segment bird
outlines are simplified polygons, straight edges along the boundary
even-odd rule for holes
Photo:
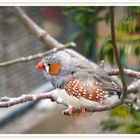
[[[74,116],[74,110],[78,109],[82,111],[80,112],[86,113],[86,109],[89,108],[93,108],[91,109],[97,108],[101,106],[114,104],[120,100],[123,92],[121,85],[120,85],[111,77],[106,73],[104,69],[103,69],[97,65],[92,65],[90,61],[88,60],[80,60],[79,58],[72,56],[66,52],[64,51],[58,51],[58,52],[51,54],[48,56],[43,57],[36,66],[35,68],[44,71],[44,74],[47,80],[49,80],[57,91],[57,95],[68,107],[68,111],[70,116]]]

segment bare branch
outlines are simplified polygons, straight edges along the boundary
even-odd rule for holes
[[[139,112],[140,110],[140,100],[139,96],[136,96],[138,95],[131,93],[133,94],[129,94],[127,98],[127,99],[124,100],[124,103],[132,108],[136,111]]]
[[[19,97],[15,98],[3,97],[1,97],[0,102],[0,108],[2,108],[6,107],[7,108],[8,107],[22,103],[23,103],[39,99],[48,99],[55,100],[53,96],[53,91],[50,92],[44,93],[43,93],[32,95],[23,95]]]
[[[128,86],[127,90],[128,88],[128,93],[140,93],[140,80],[137,80],[133,82]]]
[[[86,112],[90,112],[94,113],[95,112],[99,112],[113,109],[123,104],[120,100],[119,102],[115,103],[115,104],[103,106],[99,106],[98,108],[86,108]],[[80,114],[81,112],[81,110],[77,109],[78,110],[73,110],[73,113],[76,114]],[[62,114],[70,116],[69,112],[70,111],[66,110],[62,112],[64,113]]]
[[[40,53],[37,54],[24,57],[17,58],[12,60],[0,63],[0,67],[3,67],[15,64],[20,63],[22,63],[30,61],[38,58],[42,58],[44,56],[48,55],[52,53],[54,53],[61,50],[72,47],[75,47],[77,45],[75,43],[71,42],[69,43],[67,43],[67,44],[63,46],[58,48],[54,48],[51,50]]]
[[[57,103],[65,105],[63,102],[64,101],[58,101],[58,98],[60,98],[55,95],[56,90],[53,90],[53,91],[45,93],[43,93],[32,95],[23,95],[19,97],[15,98],[3,97],[0,99],[0,108],[8,107],[22,103],[23,103],[35,100],[47,99],[51,99],[53,101],[57,102]],[[116,103],[115,104],[103,106],[99,106],[98,108],[86,108],[86,111],[89,112],[98,112],[103,111],[110,110],[117,107],[122,104],[126,102],[122,102],[120,101]],[[128,93],[135,93],[140,92],[140,80],[138,80],[134,82],[128,86]],[[81,110],[76,110],[72,113],[76,114],[74,113],[78,114],[81,113]],[[64,110],[66,111],[63,111],[64,116],[65,115],[69,115],[69,114],[68,110]],[[117,70],[116,69],[111,71],[110,70],[111,76],[114,70],[116,75],[116,71],[118,71],[117,74],[119,74],[119,70]],[[125,71],[128,75],[129,70],[130,69],[125,69]],[[132,70],[131,72],[133,72]],[[130,75],[132,75],[131,73]],[[135,74],[135,71],[134,72]]]
[[[58,92],[56,88],[55,90],[53,90],[49,92],[37,94],[29,95],[21,95],[20,97],[12,98],[5,96],[6,97],[1,97],[0,100],[0,108],[8,107],[19,104],[31,101],[45,99],[51,99],[49,100],[59,103],[57,104],[61,104],[66,105],[61,98],[57,96],[57,92]],[[100,106],[97,108],[87,108],[86,111],[89,112],[97,112],[107,110],[109,110],[120,105],[121,103],[122,102],[117,102],[119,103],[116,103],[110,106],[106,105],[107,106]],[[79,111],[80,110],[75,110],[75,113],[78,113]],[[65,115],[65,110],[64,113]]]
[[[49,92],[37,94],[31,95],[23,95],[19,97],[15,98],[5,97],[1,97],[0,102],[0,108],[5,108],[19,104],[31,101],[45,99],[50,99],[52,101],[57,102],[55,103],[66,105],[63,101],[64,100],[60,100],[56,93],[57,93],[57,89],[56,89],[54,90],[53,90]],[[96,108],[86,108],[86,112],[97,112],[109,110],[113,109],[127,102],[122,102],[121,100],[111,105],[101,105]],[[78,109],[73,111],[74,114],[80,114],[81,112],[82,111]],[[135,89],[136,89],[136,87],[132,88],[132,85],[130,85],[130,89],[128,86],[128,92],[130,92]],[[64,113],[62,114],[66,115],[70,115],[68,109],[62,112]],[[138,87],[139,86],[140,88],[140,83],[139,81],[139,85],[137,85]],[[135,87],[136,85],[134,85]]]
[[[123,104],[125,104],[131,107],[137,111],[140,111],[140,102],[137,101],[140,99],[136,98],[134,99],[128,99],[126,100],[125,98],[124,102],[120,101],[114,104],[109,106],[110,105],[105,106],[101,106],[97,108],[92,109],[94,108],[86,108],[86,112],[90,112],[94,113],[95,112],[99,112],[113,109]],[[81,113],[81,110],[77,109],[78,110],[73,110],[73,113],[77,115]],[[62,112],[64,113],[62,114],[70,116],[68,109]]]
[[[140,93],[140,80],[136,80],[130,84],[127,88],[127,93],[130,93],[128,94],[133,93]],[[138,79],[140,79],[140,72],[135,71],[130,69],[124,69],[124,73],[126,76]],[[120,73],[118,69],[111,69],[113,70],[108,70],[107,72],[109,76],[119,75]]]
[[[135,71],[130,69],[123,69],[124,73],[126,76],[138,79],[140,79],[140,72]],[[120,75],[119,69],[111,69],[113,70],[108,70],[107,72],[109,76]]]
[[[119,69],[120,73],[123,86],[124,93],[123,91],[122,101],[126,98],[127,94],[127,87],[125,79],[124,74],[123,68],[121,63],[119,57],[116,44],[115,32],[114,21],[114,11],[113,7],[110,7],[111,22],[111,31],[112,41],[111,42],[114,50],[115,56]]]
[[[50,99],[50,100],[59,104],[61,104],[65,105],[65,103],[63,103],[63,101],[59,99],[59,97],[55,94],[58,92],[57,89],[55,89],[49,92],[36,94],[30,95],[22,95],[19,97],[12,98],[5,96],[6,97],[1,97],[0,100],[0,108],[4,108],[5,107],[7,108],[11,106],[27,102],[32,101],[44,99]]]
[[[25,25],[25,26],[29,31],[43,42],[43,44],[47,45],[49,48],[54,48],[55,46],[55,48],[63,46],[63,44],[62,44],[48,34],[33,21],[32,22],[31,18],[28,17],[23,10],[19,7],[13,7],[15,14],[17,17],[21,22],[21,23]]]
[[[13,98],[8,97],[4,96],[6,97],[1,97],[0,100],[0,108],[8,108],[8,107],[23,103],[36,100],[46,99],[50,99],[52,101],[57,102],[55,103],[66,105],[63,101],[63,100],[58,97],[57,94],[54,93],[57,93],[57,89],[56,89],[54,90],[53,90],[49,92],[37,94],[31,95],[23,95],[19,97]],[[107,106],[100,106],[97,108],[86,108],[86,111],[89,112],[98,112],[102,111],[109,110],[118,106],[123,103],[119,102],[117,103],[116,103],[110,106],[106,105]],[[69,112],[66,110],[62,112],[64,113],[62,114],[68,115]],[[76,109],[74,113],[79,113],[82,111],[80,110]]]

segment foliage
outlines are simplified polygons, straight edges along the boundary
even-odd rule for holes
[[[126,9],[125,7],[126,13],[126,14],[120,23],[116,26],[115,31],[116,29],[116,38],[117,46],[121,47],[120,48],[119,51],[120,59],[123,65],[126,67],[129,65],[129,60],[128,58],[134,57],[134,56],[138,58],[140,64],[140,24],[139,26],[140,18],[140,7],[127,7]],[[103,130],[108,130],[110,131],[119,130],[120,133],[135,134],[139,134],[140,132],[140,113],[135,111],[132,107],[129,108],[125,106],[122,106],[118,108],[111,111],[110,111],[109,115],[109,119],[106,120],[101,123],[103,128]],[[112,64],[114,63],[114,59],[112,51],[113,51],[112,46],[111,48],[110,40],[111,36],[107,36],[105,39],[103,47],[101,49],[100,54],[100,58],[103,59],[107,58]]]
[[[119,107],[111,111],[109,115],[110,115],[110,119],[107,120],[102,122],[103,128],[101,128],[105,131],[110,130],[108,131],[118,130],[122,133],[123,131],[123,133],[132,134],[136,134],[140,133],[140,122],[139,124],[140,118],[140,113],[136,112],[133,108],[130,108],[126,106],[123,106]]]
[[[96,32],[95,29],[96,23],[102,20],[108,21],[109,15],[107,10],[104,17],[99,16],[99,14],[100,12],[106,9],[106,7],[84,7],[80,6],[82,7],[71,7],[67,8],[64,12],[65,15],[72,15],[71,20],[73,23],[79,27],[80,27],[80,31],[75,31],[70,37],[70,41],[78,41],[79,38],[84,35],[86,39],[85,38],[84,48],[85,46],[86,56],[89,58],[91,58],[93,54],[94,53],[96,52],[93,52],[93,48],[96,36]]]
[[[120,49],[119,50],[120,59],[122,63],[126,68],[129,63],[129,59],[133,57],[137,57],[139,60],[139,64],[140,62],[140,28],[139,24],[140,20],[140,13],[137,12],[140,11],[140,7],[127,7],[126,9],[125,7],[126,13],[126,14],[120,23],[116,27],[116,42]],[[112,57],[112,51],[114,50],[111,50],[110,43],[108,40],[108,38],[111,38],[111,36],[107,36],[105,39],[103,46],[100,51],[99,57],[100,59],[104,59],[107,58],[113,65],[114,63],[114,57]],[[111,51],[111,55],[110,57],[110,53]],[[105,51],[108,50],[110,51]]]

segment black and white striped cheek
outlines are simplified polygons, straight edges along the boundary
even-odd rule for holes
[[[49,65],[46,65],[45,63],[45,69],[48,74],[49,72]]]

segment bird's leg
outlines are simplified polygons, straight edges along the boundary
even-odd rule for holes
[[[73,118],[74,117],[74,113],[73,112],[75,109],[70,105],[68,109],[69,109],[69,113],[71,118]]]
[[[83,106],[80,110],[76,110],[75,108],[70,105],[69,105],[67,109],[62,112],[63,115],[67,115],[65,114],[69,115],[73,120],[74,116],[78,115],[77,116],[82,112],[84,115],[85,118],[87,115],[86,108]],[[75,111],[76,111],[76,112],[75,113]]]
[[[70,105],[69,104],[68,109],[65,110],[61,113],[63,114],[67,114],[68,113],[73,120],[74,116],[74,112],[75,108]]]
[[[84,106],[81,108],[81,111],[84,115],[85,118],[87,116],[86,109]]]

